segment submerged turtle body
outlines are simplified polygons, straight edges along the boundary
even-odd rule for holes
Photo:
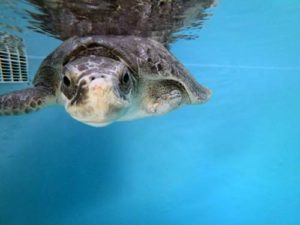
[[[77,36],[66,41],[44,60],[39,69],[33,83],[35,87],[0,96],[0,113],[5,114],[16,114],[33,111],[51,103],[55,103],[64,105],[68,113],[77,120],[95,126],[102,126],[118,120],[129,120],[147,116],[164,114],[185,104],[197,104],[207,101],[210,95],[210,91],[199,84],[194,80],[180,62],[161,44],[151,39],[132,36],[91,36],[81,38]]]
[[[205,17],[204,9],[214,4],[216,0],[174,0],[170,1],[162,0],[157,1],[123,0],[91,0],[87,1],[75,0],[56,0],[52,1],[40,0],[26,0],[37,6],[39,13],[36,11],[29,13],[33,19],[30,23],[35,31],[35,25],[39,26],[38,31],[50,34],[65,41],[43,61],[35,77],[32,88],[13,92],[0,96],[0,115],[14,115],[35,111],[49,104],[58,104],[63,105],[68,113],[75,119],[87,124],[95,126],[103,126],[115,121],[128,120],[149,116],[164,114],[186,104],[199,104],[207,101],[210,96],[210,91],[196,82],[184,67],[167,49],[169,43],[180,36],[173,34],[185,27],[197,27],[202,25],[194,21]],[[183,37],[192,38],[189,35]]]

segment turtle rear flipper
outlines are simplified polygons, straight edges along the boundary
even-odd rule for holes
[[[52,90],[46,87],[42,86],[36,86],[34,87],[22,90],[16,91],[6,94],[0,96],[0,115],[16,115],[36,111],[48,104],[55,101],[55,95]]]

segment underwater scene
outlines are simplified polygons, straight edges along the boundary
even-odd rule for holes
[[[292,0],[239,1],[234,0],[59,0],[0,0],[0,225],[300,225],[300,195],[300,69],[300,13],[300,1]]]

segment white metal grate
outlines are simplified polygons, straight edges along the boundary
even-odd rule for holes
[[[19,83],[28,82],[28,62],[25,47],[21,38],[5,33],[0,33],[0,83]]]

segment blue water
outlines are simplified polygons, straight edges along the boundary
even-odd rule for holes
[[[186,31],[198,33],[199,38],[194,40],[180,40],[171,45],[171,50],[195,76],[198,81],[211,88],[214,94],[211,101],[203,105],[185,107],[164,116],[114,124],[104,128],[93,128],[79,123],[69,117],[61,107],[51,107],[31,115],[19,117],[0,117],[0,225],[191,225],[300,225],[300,219],[300,102],[300,44],[300,4],[299,0],[223,1],[208,11],[213,14],[206,20],[202,30]],[[37,33],[25,32],[24,37],[30,55],[46,56],[61,42]],[[32,77],[41,60],[31,56],[30,65]]]

